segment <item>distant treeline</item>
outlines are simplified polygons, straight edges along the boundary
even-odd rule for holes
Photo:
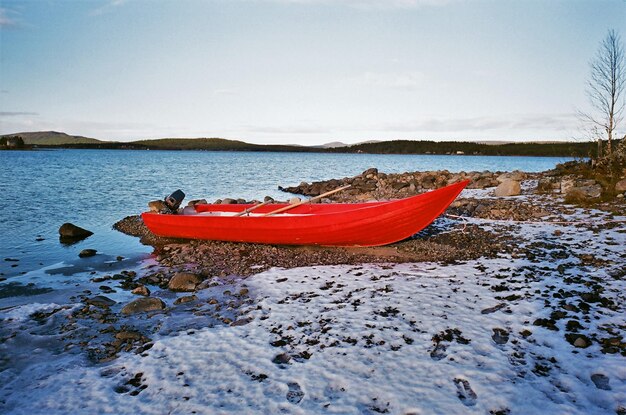
[[[88,143],[65,144],[60,146],[41,146],[39,147],[58,148],[107,149],[159,150],[194,150],[217,151],[248,151],[271,152],[319,152],[324,151],[323,149],[301,146],[279,145],[260,145],[247,143],[240,141],[215,138],[200,138],[196,139],[166,139],[144,140],[129,142],[110,142]]]
[[[330,149],[327,151],[338,153],[360,153],[387,154],[455,154],[478,155],[517,156],[544,156],[591,157],[597,155],[597,142],[583,142],[577,143],[573,142],[553,143],[511,143],[494,145],[469,142],[461,142],[447,141],[443,142],[423,141],[395,140],[386,142],[366,143]]]
[[[528,143],[486,144],[467,142],[460,142],[448,141],[444,142],[400,140],[359,144],[345,147],[327,148],[286,145],[263,145],[246,143],[242,141],[213,138],[200,138],[196,139],[165,139],[145,140],[130,142],[109,142],[66,144],[54,146],[42,145],[38,147],[55,148],[111,149],[151,150],[190,150],[223,151],[296,152],[341,153],[400,154],[453,154],[476,155],[512,156],[547,156],[570,157],[595,157],[597,153],[597,142]]]

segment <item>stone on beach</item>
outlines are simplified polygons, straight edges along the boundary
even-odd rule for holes
[[[521,194],[521,189],[520,182],[512,179],[506,179],[499,184],[495,190],[495,196],[499,197],[512,196],[516,196]]]
[[[98,307],[105,308],[107,308],[117,303],[115,301],[105,296],[104,296],[99,295],[92,298],[85,300],[85,303]]]
[[[525,180],[527,176],[524,172],[517,170],[514,171],[505,173],[504,173],[498,176],[496,179],[499,183],[502,183],[506,181],[511,180],[517,181],[519,182]]]
[[[591,199],[600,198],[602,191],[602,186],[592,179],[582,179],[572,176],[564,176],[561,180],[560,186],[561,190],[561,193],[570,198],[585,199]]]
[[[160,310],[164,309],[166,306],[164,302],[161,299],[152,297],[146,297],[144,298],[139,298],[127,304],[122,308],[121,313],[129,315],[144,312]]]
[[[186,272],[179,272],[174,275],[168,283],[168,287],[171,291],[188,292],[196,290],[197,285],[201,283],[202,279],[197,275],[192,273]]]
[[[146,296],[146,297],[150,295],[150,291],[147,287],[143,285],[139,285],[139,286],[132,290],[132,294],[140,295],[142,296]]]
[[[96,255],[97,254],[97,250],[93,249],[84,249],[80,251],[81,252],[77,255],[81,258],[91,257]]]
[[[89,236],[93,235],[93,232],[77,226],[71,223],[64,223],[59,229],[59,233],[62,240],[80,240],[88,237]]]
[[[154,200],[154,201],[150,201],[148,204],[150,211],[159,213],[168,209],[163,200]]]
[[[588,180],[587,183],[569,188],[566,193],[566,197],[572,198],[572,197],[580,199],[595,199],[600,197],[602,192],[602,187],[593,180]]]
[[[198,297],[195,295],[191,295],[187,296],[184,296],[176,299],[174,302],[175,305],[183,304],[194,301],[198,300]]]

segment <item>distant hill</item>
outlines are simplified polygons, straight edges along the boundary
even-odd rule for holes
[[[332,142],[331,142],[320,145],[313,146],[313,147],[320,148],[331,148],[344,147],[349,145],[347,144],[342,142],[336,141]]]
[[[163,138],[161,139],[141,140],[123,144],[132,146],[152,149],[175,150],[199,150],[222,151],[276,151],[309,152],[320,151],[312,147],[301,146],[297,145],[264,145],[247,143],[242,141],[217,138]]]
[[[97,139],[80,136],[73,136],[62,132],[50,131],[43,131],[39,132],[23,132],[3,135],[0,137],[11,136],[17,136],[22,137],[26,145],[56,145],[79,144],[91,144],[102,143],[102,141]]]
[[[407,140],[381,141],[372,140],[350,145],[339,142],[329,143],[319,146],[285,145],[267,145],[247,143],[243,141],[218,138],[172,138],[150,139],[127,142],[104,141],[80,136],[73,136],[61,132],[47,131],[45,132],[28,132],[8,134],[2,136],[21,136],[28,147],[34,145],[42,147],[143,150],[186,150],[231,151],[282,152],[360,153],[381,154],[447,154],[480,155],[586,157],[593,156],[597,153],[597,143],[593,142],[510,142],[484,141],[480,142]]]

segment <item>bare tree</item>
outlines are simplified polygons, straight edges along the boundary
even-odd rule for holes
[[[587,84],[587,93],[591,104],[596,111],[595,113],[586,113],[582,115],[597,128],[606,132],[608,154],[612,153],[612,142],[615,131],[619,124],[625,103],[623,98],[626,86],[626,66],[623,46],[619,34],[614,30],[610,30],[601,43],[595,57],[591,62],[591,71],[590,78]]]

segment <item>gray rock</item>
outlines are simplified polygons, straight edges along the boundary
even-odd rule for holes
[[[512,179],[507,179],[499,184],[495,190],[495,196],[500,197],[512,196],[516,196],[521,193],[521,189],[520,182]]]
[[[586,340],[582,337],[578,337],[574,342],[573,344],[575,347],[582,348],[586,348],[588,345]]]
[[[501,183],[502,183],[508,180],[522,181],[522,180],[526,179],[526,175],[525,173],[518,170],[514,170],[516,171],[504,173],[497,177],[496,180]]]
[[[301,388],[299,384],[295,382],[290,382],[292,383],[288,383],[288,389],[289,389],[286,396],[287,401],[288,401],[293,404],[297,404],[301,402],[304,396],[304,393]]]
[[[368,178],[373,178],[373,177],[378,175],[378,169],[376,168],[369,168],[362,173],[361,176]]]
[[[174,301],[174,303],[175,305],[182,304],[198,300],[198,297],[195,295],[189,295],[191,296],[186,296],[178,298]]]
[[[561,184],[556,178],[552,177],[543,177],[538,180],[537,189],[538,191],[543,192],[550,192],[554,190],[560,189],[561,185]]]
[[[92,298],[85,300],[85,303],[96,306],[96,307],[107,308],[117,303],[115,301],[105,296],[104,296],[99,295]]]
[[[171,279],[168,284],[168,288],[173,291],[183,292],[187,292],[194,291],[197,285],[201,283],[202,279],[197,275],[192,273],[186,272],[181,272],[175,274]]]
[[[588,199],[592,199],[599,198],[602,192],[602,187],[598,184],[589,184],[591,185],[577,186],[568,188],[567,192],[565,194],[566,196],[573,197]]]
[[[507,330],[499,328],[495,328],[494,327],[493,332],[492,338],[496,344],[501,345],[505,344],[508,342],[509,338],[509,333]]]
[[[494,179],[484,177],[486,178],[480,178],[470,183],[469,188],[479,189],[483,189],[488,187],[492,187],[496,185],[498,181],[492,180]]]
[[[150,290],[146,287],[144,285],[140,285],[131,291],[132,293],[137,295],[146,296],[146,297],[150,295]]]
[[[93,234],[93,232],[77,226],[71,223],[64,223],[59,229],[60,238],[64,239],[77,240],[83,239]]]
[[[166,305],[161,299],[152,297],[147,297],[145,298],[139,298],[129,303],[122,308],[121,313],[129,315],[138,313],[159,310],[165,309]]]
[[[465,379],[459,378],[455,378],[453,381],[457,389],[457,396],[465,406],[474,406],[476,403],[477,395],[471,387],[470,383]]]
[[[139,340],[143,337],[139,332],[133,331],[120,331],[115,334],[115,338],[123,342],[138,340]]]
[[[234,199],[230,198],[225,198],[221,200],[221,204],[235,204],[238,202]]]
[[[78,256],[82,258],[91,257],[96,255],[97,251],[98,250],[92,249],[84,249],[82,250],[81,250]]]
[[[611,380],[606,375],[597,373],[598,374],[593,374],[591,375],[591,379],[594,384],[598,389],[607,390],[611,390],[611,388],[609,384],[609,380]]]
[[[282,353],[277,355],[273,358],[272,362],[279,365],[282,364],[287,364],[291,360],[291,356],[289,354],[285,353]]]
[[[298,197],[294,197],[289,199],[289,204],[296,204],[301,202],[301,199]]]

